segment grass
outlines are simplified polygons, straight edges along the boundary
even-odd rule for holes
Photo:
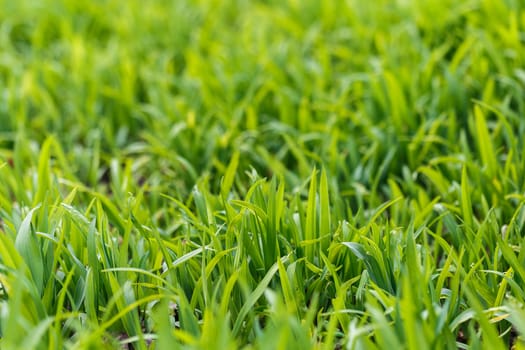
[[[5,349],[298,349],[443,349],[521,349],[525,347],[525,159],[524,150],[525,117],[525,8],[521,0],[373,1],[140,1],[0,0],[0,161],[0,348]]]

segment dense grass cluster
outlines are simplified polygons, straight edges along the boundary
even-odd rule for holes
[[[128,0],[0,0],[0,349],[365,349],[524,348],[525,338],[525,7],[521,0],[350,0],[324,1],[231,0]]]

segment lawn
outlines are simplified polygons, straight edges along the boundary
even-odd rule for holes
[[[525,349],[525,4],[520,0],[147,0],[0,0],[0,349],[410,349]]]

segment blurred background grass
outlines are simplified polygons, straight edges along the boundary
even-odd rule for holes
[[[372,207],[388,196],[383,190],[388,174],[399,179],[442,154],[464,154],[474,148],[472,101],[478,99],[506,114],[513,132],[524,132],[523,111],[524,78],[523,9],[520,1],[328,1],[237,1],[126,1],[3,1],[0,16],[0,83],[2,87],[0,117],[0,140],[4,154],[12,151],[18,137],[33,142],[36,149],[49,134],[56,135],[71,163],[71,174],[91,186],[97,186],[113,159],[133,158],[140,163],[135,170],[137,180],[163,184],[169,192],[185,196],[196,180],[209,175],[215,189],[234,151],[241,154],[240,170],[255,168],[262,174],[282,173],[294,187],[310,173],[313,164],[325,165],[344,193],[355,194],[355,183],[372,192]]]

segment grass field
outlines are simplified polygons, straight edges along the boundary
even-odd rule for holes
[[[0,349],[14,349],[457,349],[525,349],[525,3],[511,0],[286,0],[147,0],[0,0]]]

